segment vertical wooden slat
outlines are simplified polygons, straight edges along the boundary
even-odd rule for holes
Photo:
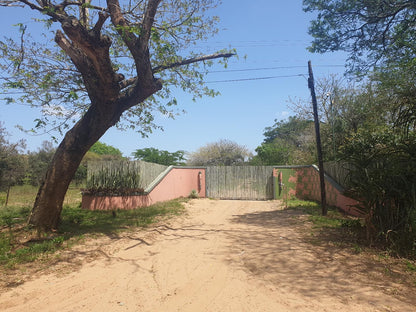
[[[273,166],[213,166],[207,168],[206,180],[207,186],[207,197],[226,199],[241,199],[258,200],[273,199],[273,188],[271,184]]]

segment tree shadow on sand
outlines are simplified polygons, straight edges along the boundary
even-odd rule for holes
[[[308,220],[308,216],[300,209],[279,210],[249,213],[240,215],[234,215],[231,222],[245,231],[228,232],[229,248],[234,256],[229,261],[234,265],[238,265],[246,271],[265,280],[274,284],[278,289],[292,293],[300,293],[305,296],[318,300],[330,297],[335,297],[344,302],[352,300],[370,302],[376,306],[385,306],[386,298],[382,294],[392,294],[401,301],[411,304],[416,304],[415,296],[408,296],[414,291],[414,287],[404,282],[404,276],[397,272],[390,271],[387,275],[385,263],[366,253],[357,253],[353,244],[343,243],[338,243],[333,239],[336,234],[332,229],[316,231]]]

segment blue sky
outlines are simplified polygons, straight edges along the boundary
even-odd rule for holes
[[[156,113],[156,121],[165,131],[156,130],[146,138],[135,132],[110,129],[100,141],[118,148],[122,151],[124,156],[130,156],[133,151],[140,148],[152,147],[173,152],[179,150],[192,152],[205,145],[223,139],[231,140],[245,146],[254,153],[254,149],[263,142],[263,132],[265,127],[273,125],[275,119],[282,120],[293,114],[288,103],[289,98],[300,98],[309,101],[310,97],[306,78],[308,73],[307,62],[311,60],[313,67],[315,79],[344,71],[345,57],[344,53],[311,54],[306,49],[312,39],[307,33],[309,22],[313,16],[302,12],[302,0],[258,0],[254,1],[242,0],[227,0],[212,13],[220,17],[220,33],[208,43],[201,43],[200,48],[209,52],[218,49],[231,47],[236,48],[240,57],[231,60],[226,71],[221,67],[217,67],[212,70],[221,71],[207,75],[207,81],[241,80],[226,82],[211,83],[208,85],[222,94],[214,98],[205,97],[194,102],[186,94],[178,93],[178,108],[187,111],[174,120],[168,119]],[[27,128],[32,127],[37,112],[22,106],[10,105],[0,102],[0,119],[10,134],[9,140],[14,142],[21,138],[26,139],[28,150],[37,150],[42,141],[51,139],[48,135],[30,136],[19,131],[14,125],[19,124]],[[13,9],[0,7],[1,16],[0,27],[8,32],[12,31],[11,25],[21,22],[30,21],[31,13],[29,9]],[[277,77],[272,79],[262,79],[268,77]]]

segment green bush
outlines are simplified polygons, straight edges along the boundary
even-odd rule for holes
[[[352,165],[348,176],[349,194],[357,199],[360,203],[360,208],[365,217],[368,236],[385,244],[394,252],[401,255],[416,257],[416,134],[412,133],[401,134],[389,129],[381,129],[377,131],[367,132],[363,131],[356,134],[343,149],[347,163]]]

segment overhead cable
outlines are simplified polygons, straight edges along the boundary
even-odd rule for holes
[[[237,79],[225,80],[209,81],[205,82],[208,83],[216,83],[233,82],[248,81],[259,80],[263,80],[279,78],[285,78],[296,77],[300,77],[304,75],[305,74],[297,74],[295,75],[282,75],[278,76],[260,77],[251,78]]]

